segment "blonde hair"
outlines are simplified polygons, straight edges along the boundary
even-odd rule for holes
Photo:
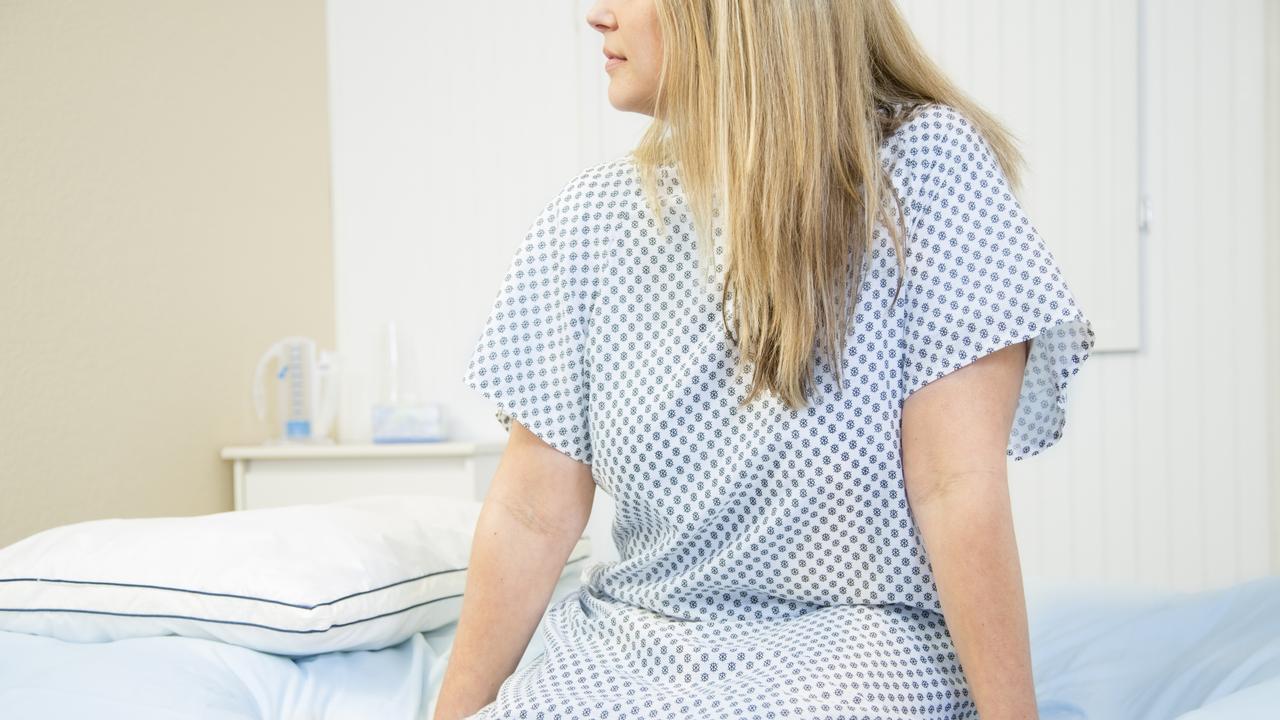
[[[659,165],[673,164],[691,209],[703,269],[712,267],[716,238],[711,235],[711,217],[722,217],[726,255],[721,310],[733,310],[734,328],[723,311],[726,332],[738,345],[742,359],[755,365],[744,405],[767,389],[792,408],[805,407],[813,381],[815,341],[822,332],[825,349],[843,375],[844,340],[851,311],[856,308],[863,256],[870,251],[876,223],[881,220],[892,235],[899,269],[895,303],[905,274],[902,227],[888,217],[887,199],[902,209],[878,157],[882,140],[924,104],[941,103],[958,110],[982,132],[1015,188],[1022,159],[1012,136],[992,117],[959,90],[928,57],[891,0],[655,0],[664,50],[651,125],[631,153],[661,233],[665,224],[656,184]]]

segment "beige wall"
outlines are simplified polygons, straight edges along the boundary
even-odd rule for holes
[[[324,4],[322,0],[221,0],[74,2],[67,0],[5,0],[0,3],[0,384],[0,546],[47,527],[91,518],[199,514],[231,509],[230,470],[217,454],[223,445],[261,441],[265,433],[251,412],[249,386],[256,357],[276,338],[289,334],[310,335],[327,347],[334,346],[333,279],[329,202]]]

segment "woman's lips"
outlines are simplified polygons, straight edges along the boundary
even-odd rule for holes
[[[624,58],[608,58],[604,66],[605,70],[607,71],[625,62],[627,60]]]

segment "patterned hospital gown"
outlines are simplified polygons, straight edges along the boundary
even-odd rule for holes
[[[617,504],[612,536],[621,558],[583,569],[582,587],[550,605],[544,621],[545,651],[506,679],[493,702],[473,716],[480,719],[785,718],[822,719],[973,718],[978,716],[941,611],[936,584],[904,490],[900,450],[900,411],[911,392],[1001,347],[1033,340],[1006,454],[1017,461],[1054,445],[1064,428],[1067,386],[1094,347],[1094,333],[1047,246],[1025,214],[978,128],[949,105],[921,107],[882,144],[882,156],[907,220],[905,284],[896,304],[892,302],[898,271],[891,239],[881,226],[864,261],[861,297],[849,328],[843,378],[824,360],[815,360],[816,394],[806,409],[790,410],[771,395],[740,409],[752,367],[735,376],[738,352],[723,329],[719,300],[724,277],[700,285],[695,237],[677,176],[665,166],[659,187],[669,225],[660,236],[629,155],[594,166],[575,176],[543,210],[518,248],[466,370],[464,383],[496,403],[500,422],[515,418],[550,445],[591,466],[595,481]]]

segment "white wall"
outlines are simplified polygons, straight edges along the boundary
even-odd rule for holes
[[[465,362],[517,244],[538,212],[573,175],[590,163],[627,151],[633,136],[606,149],[600,119],[602,96],[582,93],[603,71],[585,43],[585,7],[580,13],[569,3],[444,4],[410,0],[329,0],[329,20],[338,345],[350,369],[339,434],[344,441],[369,438],[368,406],[376,390],[369,381],[382,323],[392,319],[412,336],[422,373],[423,394],[455,411],[458,436],[502,436],[499,426],[460,382]]]
[[[1076,386],[1067,437],[1042,463],[1015,469],[1014,486],[1020,545],[1029,568],[1059,570],[1068,576],[1128,579],[1186,589],[1218,586],[1270,571],[1270,488],[1267,443],[1267,387],[1266,304],[1266,236],[1263,181],[1264,104],[1263,100],[1264,0],[1164,0],[1144,3],[1147,69],[1144,79],[1144,161],[1154,212],[1142,259],[1142,351],[1098,356]]]
[[[1188,588],[1212,586],[1265,573],[1271,560],[1266,354],[1266,252],[1262,154],[1255,149],[1263,140],[1263,0],[1163,0],[1144,3],[1149,65],[1145,78],[1143,168],[1152,194],[1152,225],[1138,256],[1140,343],[1137,352],[1099,353],[1074,384],[1066,436],[1054,450],[1010,467],[1020,548],[1026,572],[1049,576],[1105,578]],[[648,118],[616,112],[607,104],[599,36],[584,23],[588,3],[432,4],[407,0],[329,0],[338,347],[353,370],[339,430],[344,441],[368,438],[368,392],[357,384],[369,370],[379,322],[393,318],[416,335],[428,398],[447,404],[461,438],[502,439],[488,403],[461,385],[461,374],[515,247],[538,211],[569,178],[588,165],[622,154],[638,136]],[[600,492],[590,528],[599,560],[615,556],[608,544],[611,501]],[[1060,13],[1071,11],[1065,0],[1034,0]]]
[[[1138,208],[1141,195],[1138,84],[1138,0],[897,0],[923,47],[955,82],[1002,122],[1018,143],[1027,163],[1018,197],[1058,261],[1079,304],[1091,318],[1097,337],[1095,353],[1140,350],[1140,226]]]
[[[1280,283],[1274,282],[1280,275],[1280,203],[1275,199],[1280,198],[1280,1],[1271,0],[1265,3],[1266,21],[1267,82],[1265,88],[1267,106],[1264,121],[1266,140],[1267,187],[1265,195],[1268,212],[1268,239],[1264,241],[1269,253],[1266,267],[1269,315],[1267,324],[1263,326],[1263,333],[1267,338],[1267,367],[1273,370],[1280,366]],[[1273,574],[1280,574],[1280,377],[1269,371],[1270,391],[1265,393],[1268,398],[1268,433],[1265,438],[1270,449],[1269,460],[1272,518],[1271,569]]]
[[[423,0],[328,0],[337,338],[346,368],[338,439],[349,443],[370,439],[369,409],[377,394],[374,379],[382,323],[395,319],[421,370],[419,384],[425,400],[442,403],[457,438],[499,440],[506,439],[488,404],[460,383],[464,367],[517,245],[540,210],[564,184],[586,166],[625,153],[640,136],[648,117],[620,114],[608,105],[599,35],[584,22],[589,2],[430,3]],[[608,539],[613,507],[609,496],[599,492],[588,532],[595,538],[596,561],[616,557]]]

